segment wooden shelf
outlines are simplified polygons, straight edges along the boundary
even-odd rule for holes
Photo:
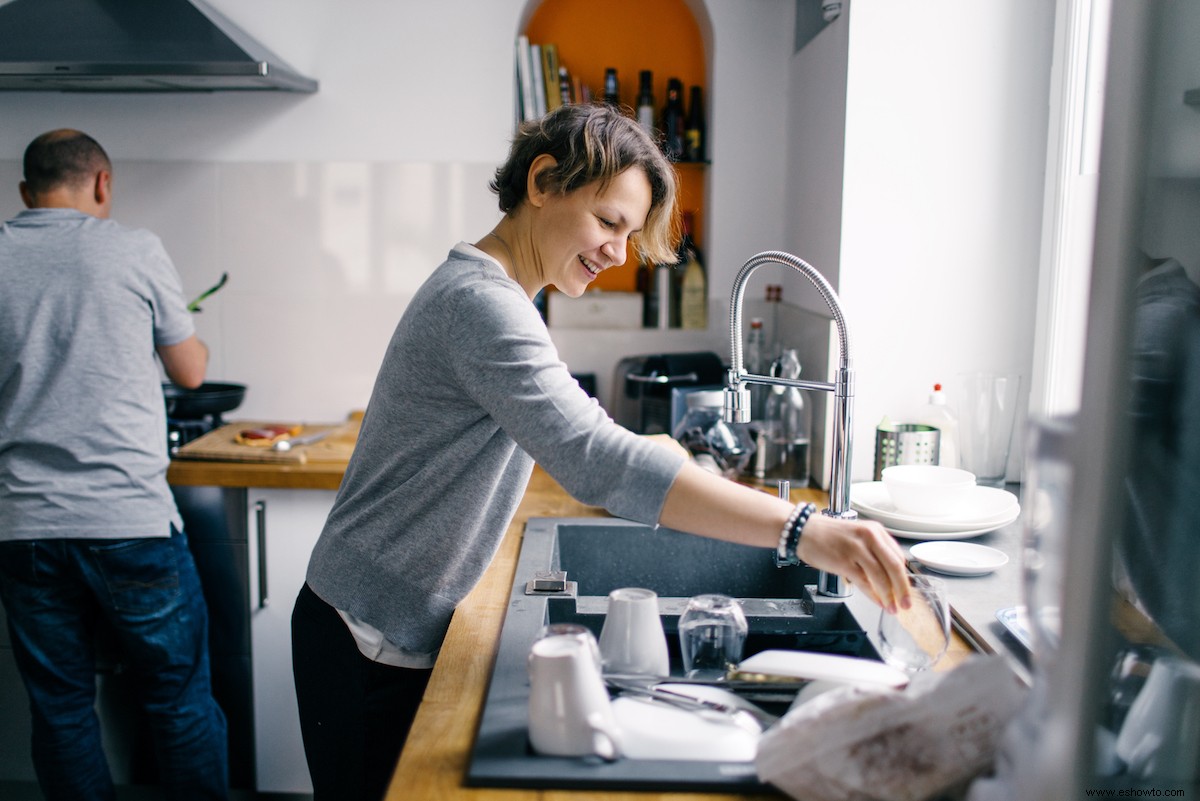
[[[684,85],[684,103],[689,103],[691,86],[701,86],[706,111],[711,121],[712,106],[707,87],[708,59],[698,25],[685,0],[609,0],[599,9],[593,0],[543,0],[533,12],[524,31],[531,44],[555,44],[560,63],[598,98],[602,97],[605,69],[617,68],[620,102],[632,109],[636,105],[640,70],[652,70],[656,111],[660,113],[665,102],[667,79],[678,78]],[[694,213],[694,237],[705,254],[706,162],[677,162],[680,185],[680,209]],[[605,271],[591,284],[594,289],[614,291],[636,291],[637,254],[631,246],[623,267]]]

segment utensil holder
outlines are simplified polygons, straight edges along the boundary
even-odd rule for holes
[[[940,430],[932,426],[921,424],[889,424],[877,426],[875,456],[874,481],[881,481],[883,469],[894,465],[907,464],[929,464],[934,465],[939,464]]]

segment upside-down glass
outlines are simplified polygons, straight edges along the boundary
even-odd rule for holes
[[[936,664],[948,647],[950,631],[950,614],[946,585],[942,579],[920,575],[910,576],[912,605],[909,610],[899,609],[896,614],[882,613],[878,630],[880,655],[886,663],[909,672],[915,672],[930,669]]]
[[[719,594],[703,594],[691,598],[679,622],[679,634],[683,664],[686,675],[690,677],[724,677],[729,669],[740,662],[749,626],[739,602],[732,598]]]

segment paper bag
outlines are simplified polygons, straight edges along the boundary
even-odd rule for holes
[[[1006,723],[1019,711],[1026,689],[1000,657],[973,657],[950,672],[918,674],[904,690],[845,686],[818,696],[790,711],[761,738],[755,764],[760,778],[800,801],[924,801],[963,783],[990,767]]]

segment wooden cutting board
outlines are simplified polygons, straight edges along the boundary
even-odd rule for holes
[[[304,424],[297,437],[327,431],[331,433],[315,443],[296,446],[288,451],[276,451],[270,448],[250,446],[238,443],[236,437],[239,431],[271,425],[295,425],[282,421],[234,421],[212,431],[181,447],[173,457],[179,459],[284,464],[327,463],[348,463],[358,436],[360,419],[352,419],[340,424]]]

